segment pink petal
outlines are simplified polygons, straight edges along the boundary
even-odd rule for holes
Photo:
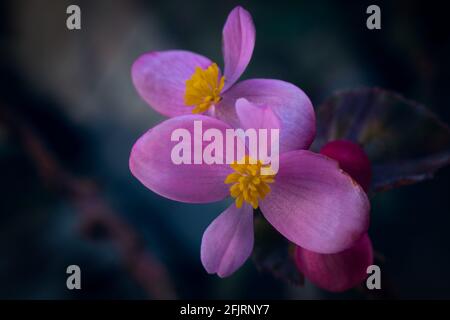
[[[301,89],[289,83],[280,80],[260,79],[252,79],[240,82],[235,85],[223,95],[223,99],[216,109],[216,116],[233,126],[240,127],[240,123],[235,110],[236,101],[240,98],[244,98],[253,104],[259,106],[267,106],[271,108],[275,116],[279,119],[280,127],[280,152],[309,148],[315,136],[315,116],[311,101]]]
[[[310,251],[300,247],[296,247],[295,260],[296,264],[299,269],[311,282],[324,289],[334,292],[341,292],[352,288],[363,282],[367,277],[367,267],[373,264],[373,248],[369,236],[366,234],[350,248],[341,252],[333,254],[321,254]]]
[[[191,114],[192,108],[185,105],[184,100],[186,85],[186,80],[190,79],[194,72],[196,67],[206,68],[213,63],[209,59],[198,54],[186,51],[163,51],[159,52],[152,52],[144,54],[135,61],[132,67],[132,79],[135,87],[142,98],[154,109],[162,114],[170,117],[185,114]]]
[[[276,143],[272,146],[272,139],[276,138],[271,129],[275,129],[279,130],[280,126],[280,121],[271,108],[266,106],[258,106],[250,102],[246,98],[241,98],[236,101],[236,110],[240,123],[240,127],[245,130],[250,129],[266,129],[266,136],[262,136],[258,134],[257,148],[253,149],[248,143],[247,147],[249,148],[249,154],[252,158],[260,160],[266,163],[273,163],[273,161],[277,161],[279,154],[279,136]],[[263,149],[260,149],[261,142],[267,146]],[[272,166],[272,169],[276,171],[279,165]],[[262,150],[266,150],[264,154]]]
[[[228,17],[223,29],[223,45],[224,65],[225,85],[224,90],[226,90],[234,84],[242,74],[250,61],[253,51],[255,43],[255,29],[252,18],[249,12],[239,6],[232,10]]]
[[[174,164],[171,157],[172,148],[180,142],[171,140],[171,136],[175,129],[187,129],[192,137],[190,141],[194,140],[194,120],[202,120],[203,133],[210,128],[218,129],[224,135],[228,126],[219,120],[201,115],[188,115],[172,118],[163,122],[147,132],[135,144],[130,155],[129,164],[132,174],[148,188],[158,194],[173,200],[191,203],[203,203],[221,200],[229,194],[229,186],[224,183],[225,178],[232,170],[228,164],[194,164],[194,142],[191,143],[191,152],[192,164]],[[210,142],[203,142],[203,148]]]
[[[236,112],[238,117],[240,121],[241,127],[244,129],[252,128],[257,129],[279,129],[280,125],[280,121],[271,108],[266,106],[258,106],[250,102],[246,98],[241,98],[236,101]]]
[[[254,240],[253,229],[253,211],[251,206],[244,204],[239,210],[233,203],[210,224],[203,235],[201,247],[201,262],[209,274],[217,273],[221,277],[226,277],[230,275],[243,265],[252,252]]]
[[[297,245],[312,251],[320,253],[335,253],[347,249],[367,231],[369,223],[369,214],[370,204],[364,191],[351,177],[339,168],[337,162],[322,155],[304,150],[285,153],[280,156],[280,167],[274,183],[270,185],[272,190],[260,204],[260,208],[268,221],[282,234]]]

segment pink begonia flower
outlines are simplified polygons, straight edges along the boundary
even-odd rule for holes
[[[261,175],[262,164],[174,164],[171,157],[174,144],[171,140],[171,136],[175,129],[184,128],[194,137],[194,121],[201,120],[203,129],[215,128],[225,136],[226,129],[233,129],[229,124],[218,119],[203,115],[184,115],[167,120],[156,126],[143,135],[135,144],[132,150],[129,163],[132,174],[153,192],[173,200],[190,203],[206,203],[222,200],[231,195],[236,201],[217,217],[209,226],[203,235],[201,247],[201,260],[208,273],[216,273],[221,277],[229,276],[244,263],[252,252],[254,239],[253,228],[253,208],[259,207],[267,221],[286,238],[297,245],[312,251],[329,254],[339,252],[352,246],[367,230],[369,222],[369,202],[363,189],[347,174],[340,169],[337,162],[325,156],[305,150],[296,150],[281,153],[279,159],[279,169],[276,175]],[[270,107],[261,108],[244,99],[239,99],[236,105],[239,122],[250,128],[266,128],[280,125],[283,131],[282,124]],[[202,141],[202,150],[211,143]],[[195,153],[192,145],[191,154]]]
[[[302,90],[291,84],[280,80],[264,79],[251,79],[236,83],[250,62],[255,43],[255,28],[251,16],[248,11],[238,6],[232,10],[227,19],[223,29],[222,49],[224,60],[224,71],[223,76],[217,65],[207,58],[194,52],[178,50],[149,52],[139,57],[132,66],[132,79],[135,87],[142,98],[154,109],[164,115],[171,117],[195,113],[203,113],[221,119],[237,129],[240,125],[235,109],[236,99],[245,98],[257,106],[268,105],[280,120],[283,128],[280,139],[280,150],[284,151],[309,148],[315,134],[315,115],[311,102]]]
[[[341,292],[352,288],[363,282],[367,275],[367,267],[373,264],[373,248],[368,234],[364,234],[353,246],[341,252],[330,254],[323,254],[311,251],[297,245],[295,252],[295,261],[298,268],[311,282],[324,289],[334,292]],[[321,149],[320,153],[338,161],[341,168],[349,174],[357,181],[366,192],[369,188],[372,174],[370,161],[363,149],[358,145],[352,142],[344,140],[337,140],[328,143]]]

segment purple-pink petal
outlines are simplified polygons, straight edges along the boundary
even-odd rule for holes
[[[237,100],[235,106],[237,115],[239,119],[241,127],[244,129],[254,128],[253,129],[280,129],[280,122],[278,118],[270,107],[266,106],[258,106],[250,102],[246,98],[241,98]]]
[[[351,177],[340,169],[336,161],[319,154],[304,150],[297,150],[280,155],[280,167],[274,183],[270,185],[272,190],[260,204],[260,208],[268,221],[283,235],[297,245],[312,251],[325,254],[334,253],[347,249],[367,231],[369,223],[369,216],[370,204],[364,191]]]
[[[292,84],[280,80],[264,79],[251,79],[237,83],[223,95],[223,100],[217,107],[215,111],[215,115],[224,121],[235,127],[240,127],[240,123],[235,110],[236,101],[243,97],[256,106],[266,106],[271,108],[275,116],[279,119],[280,127],[280,152],[309,148],[314,138],[316,129],[315,120],[315,114],[310,100],[302,90]]]
[[[135,87],[141,97],[154,109],[160,113],[169,117],[187,114],[191,114],[193,107],[186,106],[184,102],[184,98],[186,87],[186,80],[190,79],[194,72],[196,67],[206,68],[212,64],[208,58],[188,51],[175,50],[171,51],[157,51],[144,54],[135,61],[132,67],[132,79]]]
[[[237,208],[233,203],[210,224],[204,233],[201,245],[201,262],[209,274],[217,273],[218,277],[226,277],[230,275],[243,265],[252,252],[254,240],[253,229],[253,211],[251,206],[244,204],[241,208]]]
[[[366,234],[350,248],[341,252],[333,254],[321,254],[304,249],[300,247],[296,247],[295,258],[296,265],[303,274],[313,283],[326,290],[334,292],[341,292],[352,288],[363,282],[367,277],[367,267],[373,264],[373,248],[369,236]]]
[[[172,133],[177,129],[184,129],[188,131],[192,142],[195,134],[195,139],[201,139],[194,131],[194,120],[202,120],[203,133],[210,128],[218,129],[224,137],[225,131],[229,126],[221,121],[213,118],[201,115],[188,115],[168,119],[145,133],[135,144],[130,155],[129,164],[132,174],[148,188],[158,194],[173,200],[191,203],[204,203],[216,201],[223,199],[229,194],[229,186],[224,183],[226,176],[233,171],[228,164],[204,164],[194,164],[194,142],[191,143],[191,154],[192,164],[174,164],[171,156],[173,147],[182,140],[171,141]],[[202,142],[203,149],[210,142]]]
[[[224,90],[226,90],[234,84],[242,74],[250,61],[253,51],[255,43],[255,27],[250,13],[241,7],[239,6],[232,10],[228,17],[223,29],[223,48],[225,84]]]

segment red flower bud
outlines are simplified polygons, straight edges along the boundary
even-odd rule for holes
[[[372,173],[370,160],[364,150],[358,144],[345,140],[336,140],[328,143],[320,149],[320,153],[325,155],[337,161],[342,169],[350,175],[354,180],[360,184],[363,189],[367,192],[371,183]]]

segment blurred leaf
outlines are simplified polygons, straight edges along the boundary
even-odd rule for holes
[[[434,172],[450,163],[450,128],[427,108],[396,93],[377,88],[365,88],[338,92],[325,101],[318,109],[317,114],[318,130],[313,149],[317,150],[330,140],[344,139],[356,142],[363,146],[373,164],[373,176],[372,191],[383,191],[395,187],[421,181],[432,177]]]
[[[299,286],[304,284],[304,277],[296,268],[292,255],[294,246],[280,234],[260,215],[255,215],[255,246],[253,252],[253,260],[259,271],[269,272],[275,277],[291,284]]]

